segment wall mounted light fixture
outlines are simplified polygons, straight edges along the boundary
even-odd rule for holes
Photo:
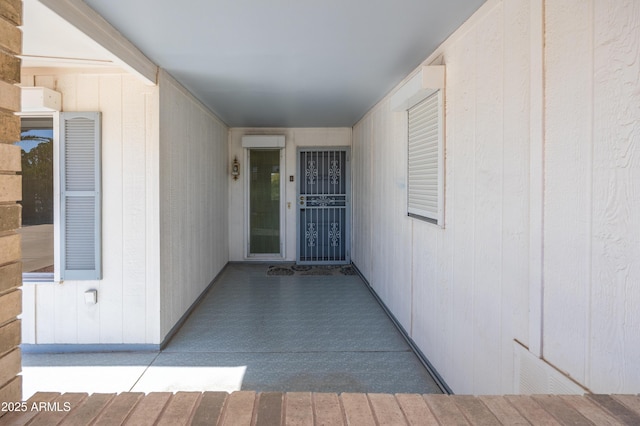
[[[231,174],[234,180],[236,180],[239,178],[240,172],[240,164],[236,156],[233,161],[232,163],[231,170]]]

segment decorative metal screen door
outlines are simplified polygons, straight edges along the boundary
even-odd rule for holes
[[[298,246],[297,261],[301,264],[346,264],[350,262],[350,228],[349,193],[350,185],[348,148],[334,148],[330,149],[299,149],[298,210]]]

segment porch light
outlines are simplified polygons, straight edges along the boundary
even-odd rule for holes
[[[234,180],[237,180],[240,174],[240,164],[236,156],[233,161],[232,163],[231,170],[231,174]]]

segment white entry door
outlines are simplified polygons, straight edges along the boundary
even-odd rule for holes
[[[349,155],[348,148],[315,149],[300,149],[298,160],[299,177],[298,182],[298,239],[297,262],[301,264],[350,264],[350,194]]]

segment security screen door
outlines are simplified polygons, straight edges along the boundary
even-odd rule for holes
[[[349,159],[348,148],[334,148],[330,149],[299,149],[298,209],[298,245],[297,262],[301,264],[346,264],[350,262],[350,225],[349,198],[350,180],[348,163]]]

